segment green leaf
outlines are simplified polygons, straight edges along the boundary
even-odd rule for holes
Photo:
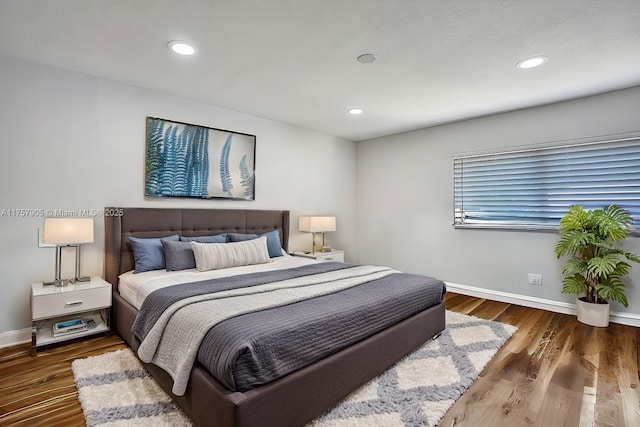
[[[640,257],[630,252],[622,252],[623,256],[630,261],[638,263],[640,263]]]
[[[627,228],[632,222],[632,218],[626,211],[615,205],[610,205],[601,210],[594,211],[594,217],[597,221],[598,231],[604,240],[617,241],[625,239],[627,235]]]
[[[619,280],[613,280],[605,284],[602,284],[596,287],[596,292],[598,296],[605,300],[610,301],[615,301],[621,303],[623,306],[628,307],[628,301],[624,292],[625,286],[623,282]]]
[[[559,228],[559,232],[563,233],[571,231],[580,230],[584,229],[589,220],[589,216],[588,212],[584,211],[580,205],[574,205],[563,217],[560,222]]]
[[[586,291],[587,287],[585,284],[585,278],[577,274],[573,276],[564,277],[563,283],[562,294],[580,294]]]
[[[585,275],[588,270],[588,263],[576,257],[572,257],[571,259],[567,260],[562,270],[563,274],[571,276],[578,274]]]
[[[569,255],[580,254],[595,241],[595,237],[589,232],[582,230],[570,230],[561,236],[555,248],[555,253],[558,258],[562,256]]]
[[[616,255],[607,255],[603,257],[593,257],[587,262],[588,266],[588,272],[592,275],[601,277],[605,277],[610,275],[614,273],[616,269],[618,263],[618,259]]]

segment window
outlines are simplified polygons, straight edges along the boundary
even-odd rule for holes
[[[640,229],[640,136],[606,141],[559,145],[489,153],[454,156],[454,227],[459,228],[501,228],[508,229],[557,230],[559,220],[572,205],[579,204],[586,209],[601,208],[610,204],[617,204],[632,215],[636,229]]]

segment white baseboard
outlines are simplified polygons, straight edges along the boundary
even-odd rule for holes
[[[0,333],[0,348],[2,348],[24,343],[31,342],[31,328],[20,329],[22,330],[9,331]]]
[[[455,293],[496,301],[502,302],[566,314],[576,315],[576,305],[569,303],[516,294],[493,290],[458,284],[445,281],[447,289]],[[610,312],[610,322],[632,326],[636,327],[640,327],[640,314],[628,312]]]

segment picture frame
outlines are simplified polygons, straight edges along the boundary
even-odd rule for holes
[[[154,117],[146,117],[145,191],[145,197],[172,197],[213,199],[255,200],[255,158],[256,136],[248,134],[186,123]]]

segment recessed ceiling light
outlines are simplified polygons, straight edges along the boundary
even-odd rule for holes
[[[174,40],[168,43],[169,49],[178,54],[188,56],[196,54],[196,48],[191,44],[185,41]]]
[[[365,53],[357,57],[357,61],[361,63],[366,64],[372,63],[376,61],[376,56],[373,54],[369,53]]]
[[[541,65],[546,62],[548,58],[544,56],[537,56],[535,57],[528,58],[526,59],[521,61],[516,64],[516,67],[522,69],[528,69],[537,67]]]
[[[348,110],[348,114],[349,113],[353,115],[359,115],[363,113],[363,110],[359,108],[352,108]]]

